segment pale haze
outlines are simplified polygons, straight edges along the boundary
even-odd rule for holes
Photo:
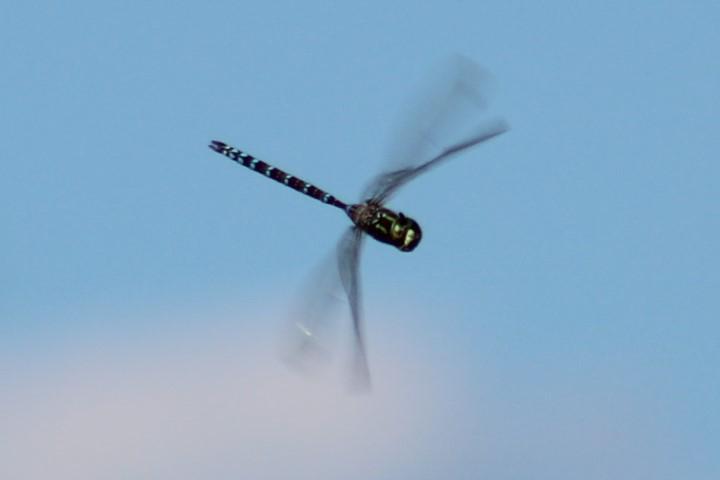
[[[476,479],[715,479],[720,477],[720,310],[718,114],[720,110],[720,5],[716,2],[359,2],[144,2],[140,5],[77,1],[7,4],[0,9],[0,137],[0,479]],[[207,148],[209,140],[224,140],[351,203],[410,136],[426,87],[457,54],[486,70],[488,109],[477,119],[504,118],[511,130],[414,180],[388,204],[420,221],[424,240],[412,254],[369,240],[362,258],[363,304],[373,389],[358,396],[347,389],[346,361],[350,350],[348,319],[340,300],[328,361],[305,373],[283,362],[283,340],[296,312],[350,221],[343,213],[242,168]]]

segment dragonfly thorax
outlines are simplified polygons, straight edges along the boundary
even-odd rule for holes
[[[353,205],[348,208],[348,214],[354,223],[365,232],[378,241],[392,245],[402,251],[408,252],[414,250],[420,242],[422,235],[421,228],[417,222],[401,213],[393,211],[371,202]]]

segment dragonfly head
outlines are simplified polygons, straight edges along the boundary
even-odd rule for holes
[[[420,242],[422,237],[422,231],[418,223],[411,218],[399,213],[392,225],[391,230],[391,235],[394,241],[393,244],[400,250],[406,252],[414,250]]]

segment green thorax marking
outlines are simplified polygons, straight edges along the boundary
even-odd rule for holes
[[[352,206],[349,214],[354,223],[365,232],[377,240],[394,246],[402,251],[412,251],[420,242],[422,235],[421,229],[416,221],[404,215],[372,203],[367,203]]]

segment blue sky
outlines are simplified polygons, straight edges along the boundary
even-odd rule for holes
[[[0,165],[0,415],[0,464],[10,478],[196,478],[394,478],[717,478],[720,468],[719,300],[717,114],[720,110],[719,7],[716,2],[402,2],[260,2],[149,3],[81,2],[4,5],[0,19],[2,161]],[[349,201],[356,200],[366,181],[383,168],[388,151],[405,139],[394,134],[437,67],[453,53],[470,57],[493,73],[490,114],[507,118],[511,131],[409,184],[389,205],[415,217],[424,228],[423,244],[409,255],[369,241],[363,259],[366,325],[375,389],[369,397],[348,396],[338,378],[303,378],[279,363],[276,342],[311,271],[328,256],[348,222],[342,214],[238,167],[207,149],[209,139],[226,140]]]

